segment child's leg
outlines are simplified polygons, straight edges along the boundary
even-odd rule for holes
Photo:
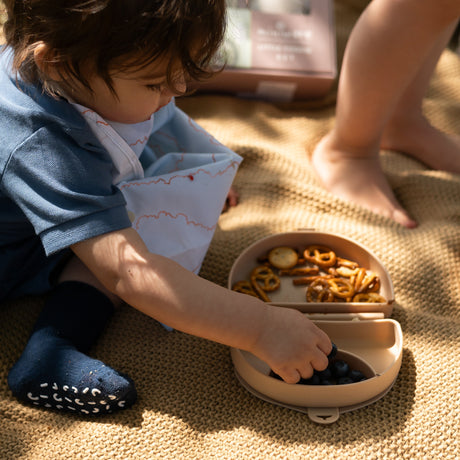
[[[113,370],[100,361],[88,357],[87,352],[104,329],[114,310],[113,302],[98,289],[85,282],[64,280],[49,295],[25,349],[17,363],[13,367],[8,376],[8,383],[14,395],[29,404],[85,415],[99,415],[121,409],[132,405],[136,399],[136,390],[130,378]]]
[[[342,198],[356,202],[377,213],[385,215],[408,227],[417,225],[398,203],[384,175],[379,162],[379,150],[383,131],[406,89],[422,68],[429,57],[433,44],[460,13],[460,5],[457,0],[406,0],[397,2],[393,0],[373,0],[362,14],[351,34],[345,54],[339,84],[336,124],[332,132],[322,140],[315,150],[312,160],[315,168],[325,187]]]
[[[445,31],[433,46],[429,57],[412,83],[407,88],[385,128],[380,146],[385,149],[395,150],[413,156],[433,169],[437,169],[460,173],[460,136],[454,134],[448,135],[433,127],[423,115],[422,108],[422,103],[430,82],[431,78],[440,56],[447,44],[457,24],[456,19]]]

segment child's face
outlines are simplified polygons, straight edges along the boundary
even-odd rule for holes
[[[87,79],[93,91],[92,95],[88,90],[80,89],[72,94],[76,102],[93,110],[106,120],[124,123],[137,123],[149,119],[152,114],[168,103],[175,94],[166,86],[166,71],[168,62],[164,60],[157,60],[154,64],[133,72],[125,73],[117,72],[112,75],[113,87],[118,98],[111,92],[102,78],[95,76]],[[175,85],[176,89],[182,93],[186,88],[186,84],[182,74],[178,71]]]

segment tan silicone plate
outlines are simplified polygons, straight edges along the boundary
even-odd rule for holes
[[[380,294],[388,301],[384,303],[363,303],[343,302],[321,303],[307,303],[306,298],[306,286],[293,286],[292,277],[286,276],[280,277],[281,285],[277,291],[268,293],[272,304],[282,306],[295,308],[303,312],[328,313],[348,313],[377,312],[382,313],[386,317],[391,315],[394,298],[393,286],[389,275],[386,269],[377,257],[370,251],[356,242],[348,238],[328,233],[312,231],[297,231],[272,235],[258,241],[247,248],[235,261],[229,274],[228,285],[230,289],[237,281],[249,279],[251,271],[261,263],[257,262],[258,258],[266,254],[273,248],[279,246],[290,246],[302,252],[309,245],[316,244],[330,247],[338,256],[355,261],[361,266],[376,273],[379,277],[381,283]]]
[[[248,352],[236,349],[230,349],[237,376],[244,387],[261,399],[307,413],[312,420],[319,423],[331,423],[337,420],[340,413],[370,404],[384,396],[392,386],[401,368],[403,339],[400,323],[386,317],[391,314],[394,295],[391,279],[383,264],[370,251],[351,239],[332,234],[313,231],[299,231],[269,236],[249,246],[235,261],[229,275],[228,288],[241,279],[249,279],[250,272],[258,265],[257,259],[276,246],[290,246],[300,250],[311,244],[325,245],[334,250],[338,256],[356,261],[361,266],[376,273],[380,277],[381,285],[380,294],[387,299],[387,303],[307,303],[305,296],[305,287],[293,286],[291,277],[281,277],[281,286],[278,291],[270,293],[272,304],[283,307],[296,308],[311,317],[317,326],[324,330],[339,349],[338,356],[343,358],[351,367],[362,371],[368,379],[356,383],[332,386],[288,384],[270,375],[271,370],[267,364]]]
[[[235,349],[231,350],[232,359],[237,372],[250,388],[276,402],[306,408],[338,408],[351,406],[362,407],[384,395],[392,385],[399,373],[402,357],[402,333],[399,323],[391,319],[379,320],[339,321],[314,321],[318,326],[326,332],[339,349],[338,357],[342,357],[351,367],[362,371],[368,379],[363,381],[351,384],[327,386],[315,385],[288,384],[269,375],[271,370],[267,364],[248,352]]]

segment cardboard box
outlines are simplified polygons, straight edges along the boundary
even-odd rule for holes
[[[221,66],[226,63],[224,70],[209,80],[199,84],[199,90],[229,93],[244,97],[250,97],[284,102],[321,97],[330,89],[337,75],[336,47],[332,0],[228,0],[228,21],[227,30],[223,45],[216,59],[215,66]]]

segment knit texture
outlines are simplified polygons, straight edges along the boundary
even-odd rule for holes
[[[235,376],[228,348],[187,334],[166,331],[157,322],[128,307],[118,310],[91,355],[133,378],[138,391],[138,402],[131,408],[95,421],[23,406],[9,393],[6,374],[20,355],[42,305],[42,298],[30,298],[0,305],[0,459],[188,459],[439,459],[452,460],[460,458],[459,338],[460,324],[460,176],[431,170],[409,157],[390,151],[382,152],[382,164],[399,200],[420,224],[414,231],[403,228],[392,221],[334,197],[322,189],[311,170],[308,154],[334,122],[334,90],[324,100],[280,105],[221,96],[199,95],[178,100],[178,104],[218,139],[245,157],[234,183],[242,197],[239,205],[222,215],[200,275],[224,286],[233,261],[248,245],[268,235],[307,227],[351,237],[372,250],[386,266],[394,283],[396,302],[392,317],[402,325],[404,340],[402,366],[394,387],[382,399],[362,409],[343,414],[334,425],[315,425],[306,415],[259,400],[241,386]],[[443,130],[460,134],[460,58],[447,49],[439,64],[424,105],[428,119]],[[350,30],[367,1],[359,0],[335,0],[339,62]]]

